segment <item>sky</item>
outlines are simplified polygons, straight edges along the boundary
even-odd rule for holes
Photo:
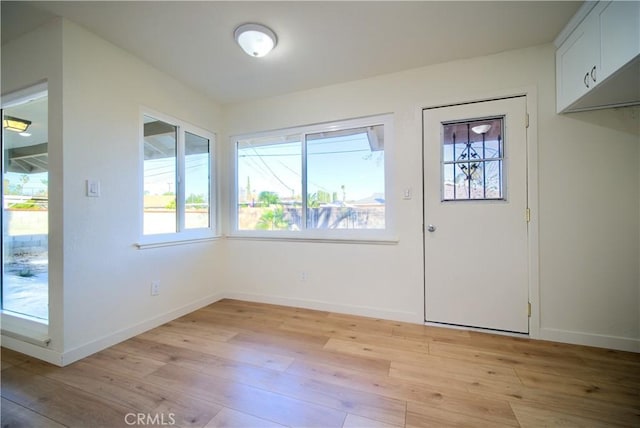
[[[155,195],[161,195],[167,192],[176,193],[175,164],[175,158],[160,158],[145,161],[144,170],[145,168],[144,190],[150,194]],[[208,153],[190,155],[185,157],[185,188],[187,197],[192,194],[199,195],[206,195],[209,193],[208,188],[208,181],[209,171],[208,162],[209,158]]]
[[[340,201],[343,197],[343,186],[347,201],[363,199],[376,194],[384,194],[384,151],[371,152],[366,133],[353,135],[337,136],[307,141],[307,158],[308,194],[314,194],[319,190],[331,194],[336,193]],[[275,192],[282,198],[289,198],[302,195],[301,177],[302,173],[302,146],[300,142],[290,142],[277,144],[248,146],[240,145],[238,152],[238,186],[241,197],[246,189],[249,178],[252,195],[257,197],[261,191]]]

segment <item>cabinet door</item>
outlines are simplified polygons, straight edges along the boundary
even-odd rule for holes
[[[619,69],[630,61],[640,53],[640,2],[636,1],[612,1],[599,13],[601,41],[601,76],[598,76],[598,80],[604,79]]]
[[[578,26],[556,52],[557,86],[557,111],[563,110],[595,86],[591,74],[595,66],[594,76],[600,67],[600,36],[598,15],[591,14]]]

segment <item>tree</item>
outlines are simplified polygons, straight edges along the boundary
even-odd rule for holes
[[[289,222],[285,218],[284,210],[282,206],[279,206],[267,211],[262,214],[256,225],[256,229],[261,230],[286,230],[289,226]]]
[[[279,196],[274,192],[267,191],[263,191],[259,193],[258,199],[263,206],[267,206],[276,205],[280,203]]]
[[[187,197],[186,202],[188,204],[205,204],[206,202],[203,194],[199,194],[197,195],[192,193]]]
[[[199,209],[205,208],[207,207],[207,203],[203,194],[198,194],[198,195],[191,193],[187,198],[185,202],[188,208]]]
[[[4,179],[4,193],[7,195],[22,195],[23,193],[23,185],[21,184],[13,185],[9,179]]]
[[[308,194],[307,201],[307,208],[318,208],[322,204],[330,203],[334,201],[331,200],[332,196],[329,192],[318,190],[317,192],[312,194]]]
[[[310,208],[318,208],[320,204],[320,203],[317,192],[312,194],[308,194],[307,201],[307,207]]]

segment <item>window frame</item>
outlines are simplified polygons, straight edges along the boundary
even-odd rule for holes
[[[217,188],[218,184],[216,166],[216,133],[197,126],[185,121],[143,106],[140,110],[138,127],[139,155],[139,240],[135,245],[140,249],[169,245],[181,244],[219,238]],[[144,234],[144,164],[145,160],[144,149],[144,120],[145,116],[154,118],[176,127],[176,232],[157,234]],[[185,192],[185,150],[186,132],[209,140],[209,226],[205,228],[193,228],[189,229],[185,227],[185,204],[187,196]]]
[[[388,113],[377,115],[273,130],[230,135],[229,142],[232,146],[232,163],[233,167],[230,190],[229,223],[230,227],[229,238],[267,239],[301,241],[318,241],[364,243],[396,243],[397,239],[395,235],[395,203],[392,191],[393,187],[391,169],[393,154],[393,140],[395,136],[393,124],[393,113]],[[312,134],[361,128],[375,125],[382,125],[384,129],[384,155],[385,229],[309,229],[304,222],[304,228],[295,231],[291,230],[240,230],[238,226],[239,183],[238,174],[238,144],[241,140],[291,136],[296,134],[300,136],[301,152],[301,171],[302,207],[303,213],[307,208],[307,157],[306,136]]]

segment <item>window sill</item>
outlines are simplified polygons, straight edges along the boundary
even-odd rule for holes
[[[274,236],[267,236],[263,235],[259,236],[255,235],[231,235],[226,237],[231,240],[271,241],[288,242],[326,243],[339,244],[379,245],[397,245],[400,241],[396,238],[324,238],[304,236],[299,237],[278,235]]]
[[[193,238],[183,237],[162,237],[145,239],[140,242],[134,244],[136,248],[140,250],[173,246],[184,245],[214,241],[223,238],[220,236],[212,236],[208,237]]]

